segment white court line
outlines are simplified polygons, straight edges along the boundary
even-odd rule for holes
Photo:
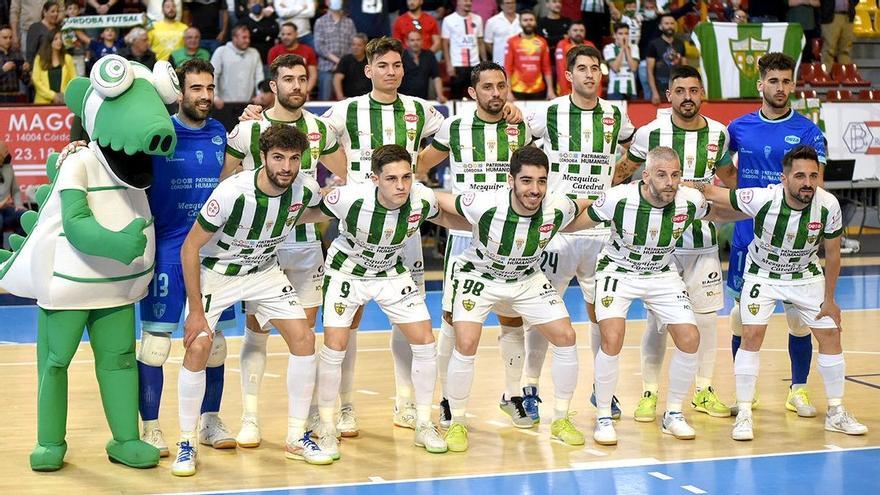
[[[659,479],[665,481],[673,479],[673,477],[667,475],[661,472],[655,471],[647,473],[649,474],[649,475]]]
[[[680,487],[689,492],[697,495],[706,494],[707,492],[699,488],[692,485],[683,485]]]
[[[379,476],[371,476],[367,478],[374,483],[380,483],[385,482],[387,481],[383,478]]]
[[[580,470],[591,470],[611,468],[617,468],[636,467],[660,464],[664,463],[656,458],[648,457],[645,458],[636,458],[615,460],[584,462],[574,462],[570,463],[570,467]]]
[[[588,454],[598,457],[604,457],[608,455],[604,452],[599,450],[590,448],[587,448],[583,450],[583,451]]]
[[[379,395],[379,393],[371,390],[362,389],[358,389],[357,392],[362,394],[374,396],[377,395]]]
[[[828,444],[827,444],[823,446],[830,450],[834,451],[838,451],[845,450],[840,447],[836,445]]]

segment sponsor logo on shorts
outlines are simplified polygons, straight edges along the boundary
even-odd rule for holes
[[[760,308],[760,304],[752,303],[747,306],[747,308],[752,315],[756,316]]]
[[[401,295],[407,295],[413,292],[414,289],[413,286],[407,285],[401,291]]]
[[[603,306],[607,308],[612,304],[613,300],[613,296],[606,296],[601,299],[601,302]]]
[[[153,313],[156,318],[160,318],[165,314],[166,310],[166,305],[163,303],[154,303],[153,306]]]
[[[334,309],[337,314],[341,316],[345,311],[346,310],[346,306],[344,304],[340,303],[335,303],[334,305]]]
[[[474,301],[470,299],[466,299],[462,300],[462,306],[463,306],[465,310],[470,311],[475,307],[475,301]]]
[[[714,280],[718,278],[720,276],[719,272],[715,271],[709,273],[707,278],[710,280]]]

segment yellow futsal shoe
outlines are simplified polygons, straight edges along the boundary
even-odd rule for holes
[[[570,419],[574,414],[570,413],[565,417],[555,420],[551,424],[551,439],[560,440],[566,444],[575,446],[584,445],[585,441],[583,433],[576,428]]]
[[[454,452],[465,452],[468,448],[468,431],[466,426],[461,423],[453,422],[450,426],[445,435],[445,439],[447,444],[448,450]]]
[[[649,391],[645,391],[637,406],[637,407],[634,413],[634,419],[639,422],[653,422],[656,417],[657,395]]]
[[[790,389],[785,405],[787,410],[797,413],[798,416],[808,418],[815,417],[817,414],[816,408],[811,403],[806,387],[799,387]]]
[[[697,391],[694,395],[692,402],[692,406],[696,411],[705,413],[713,417],[729,417],[731,414],[731,409],[722,402],[717,396],[711,386],[701,390]]]

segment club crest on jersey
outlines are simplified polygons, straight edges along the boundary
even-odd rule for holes
[[[314,161],[318,160],[320,154],[320,150],[316,147],[310,147],[310,154],[312,161]]]
[[[517,249],[521,249],[523,247],[525,240],[522,238],[517,238],[515,241],[515,242]]]
[[[390,228],[388,228],[384,230],[384,236],[387,238],[392,236],[394,232],[394,230]]]
[[[613,296],[606,296],[601,299],[601,301],[602,305],[607,308],[612,304],[613,300]]]
[[[583,137],[584,141],[588,142],[591,141],[592,133],[590,130],[584,130],[583,133]]]
[[[153,306],[153,313],[156,318],[160,318],[165,314],[166,310],[166,304],[162,303],[154,303]]]
[[[466,300],[462,300],[462,306],[463,306],[465,310],[470,311],[475,307],[475,301],[474,301],[470,299],[464,299]]]
[[[346,310],[346,306],[344,304],[340,303],[336,303],[334,304],[334,308],[335,312],[339,315],[342,315],[345,311]]]
[[[682,234],[683,233],[683,229],[679,228],[678,229],[674,229],[672,232],[672,236],[674,239],[678,239]]]
[[[686,164],[688,168],[693,168],[695,163],[695,158],[692,156],[687,156],[686,159]]]
[[[486,144],[486,148],[491,152],[493,152],[495,149],[496,145],[495,141],[488,141],[484,144]]]
[[[760,308],[759,304],[752,303],[747,306],[747,308],[752,315],[756,316]]]
[[[656,238],[657,234],[659,233],[658,229],[654,228],[650,229],[649,228],[649,233],[652,239]]]
[[[195,154],[196,154],[197,162],[198,160],[199,165],[202,165],[204,157],[204,154],[202,150],[197,150]]]
[[[612,142],[613,135],[612,132],[609,131],[604,133],[604,138],[606,143],[609,144]]]
[[[223,165],[224,163],[224,152],[222,151],[218,151],[214,153],[217,160],[218,164]]]
[[[409,141],[415,141],[416,137],[416,130],[414,129],[407,129],[406,131],[407,137]]]

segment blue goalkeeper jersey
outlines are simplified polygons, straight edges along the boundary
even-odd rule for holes
[[[177,143],[174,153],[171,157],[158,156],[153,158],[153,184],[147,191],[150,207],[155,219],[156,249],[157,263],[180,263],[180,249],[201,208],[217,185],[223,165],[227,138],[225,129],[222,124],[209,117],[204,126],[198,129],[188,128],[173,115],[172,119],[177,137]]]
[[[738,154],[737,188],[762,187],[781,182],[782,164],[782,157],[799,144],[814,146],[822,164],[826,163],[826,140],[820,129],[809,119],[792,110],[784,117],[774,120],[768,120],[759,110],[740,117],[731,122],[728,128],[730,136],[729,152]],[[735,246],[744,247],[750,243],[754,235],[752,219],[736,222],[733,242]]]

